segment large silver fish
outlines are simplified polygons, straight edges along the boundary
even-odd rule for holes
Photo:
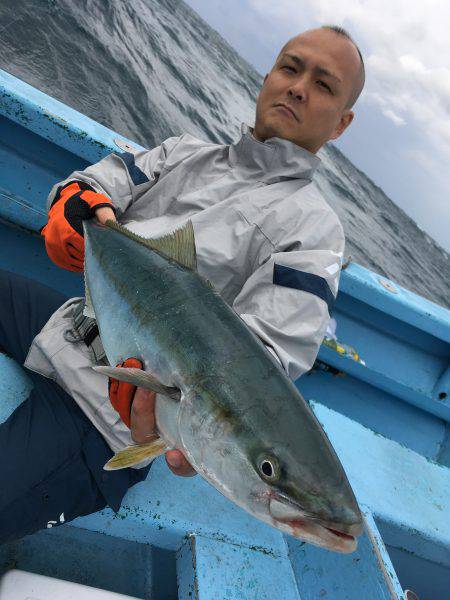
[[[316,545],[340,552],[353,552],[357,545],[356,537],[362,533],[362,516],[342,466],[314,414],[276,360],[236,313],[224,301],[210,283],[197,273],[194,235],[192,223],[158,240],[146,240],[110,220],[105,227],[85,220],[85,272],[88,309],[95,314],[107,357],[112,367],[93,367],[104,374],[158,392],[155,412],[159,438],[147,444],[131,446],[115,455],[104,468],[111,469],[135,465],[147,457],[161,454],[170,447],[182,451],[196,471],[224,495],[254,516],[284,532]],[[144,370],[113,367],[130,356],[143,361]]]

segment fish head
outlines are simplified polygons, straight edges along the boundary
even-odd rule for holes
[[[249,473],[247,477],[248,486],[247,495],[249,512],[283,532],[303,541],[341,553],[351,553],[357,549],[357,538],[363,531],[362,516],[356,500],[343,469],[328,440],[324,443],[321,428],[317,433],[317,442],[314,448],[310,435],[308,452],[306,454],[303,443],[296,444],[296,437],[289,443],[286,439],[274,438],[268,443],[266,435],[255,439],[253,445],[240,448],[240,454],[244,454],[253,471],[251,485]]]
[[[292,452],[283,442],[275,442],[269,447],[262,447],[254,453],[252,462],[255,473],[260,479],[258,483],[258,494],[262,509],[265,513],[264,520],[283,532],[291,535],[303,541],[338,552],[347,553],[355,551],[357,547],[357,538],[363,531],[362,516],[352,490],[340,463],[321,446],[318,450],[318,454],[310,460]]]
[[[354,495],[341,464],[322,428],[309,406],[294,387],[294,402],[286,403],[256,401],[240,411],[238,406],[216,401],[223,389],[215,392],[205,402],[205,393],[191,399],[180,413],[179,429],[183,443],[183,450],[197,471],[226,496],[255,517],[300,540],[338,552],[349,553],[357,549],[357,537],[363,532],[363,519]]]

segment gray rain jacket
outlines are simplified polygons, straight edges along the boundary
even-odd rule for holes
[[[75,171],[65,181],[55,184],[48,197],[48,209],[58,187],[74,180],[83,181],[110,198],[117,209],[118,221],[134,232],[146,237],[158,237],[179,227],[190,218],[194,229],[199,273],[211,281],[227,303],[232,307],[282,364],[288,376],[294,380],[312,367],[329,322],[331,309],[337,293],[344,248],[344,233],[338,217],[325,201],[311,180],[320,158],[286,139],[273,138],[260,142],[253,137],[251,128],[243,124],[241,139],[229,146],[201,141],[188,134],[170,138],[154,149],[111,154],[83,171]],[[110,404],[106,378],[92,370],[93,355],[83,341],[72,341],[73,311],[83,299],[73,297],[58,309],[34,340],[25,362],[26,367],[53,379],[71,395],[115,452],[132,443],[130,432]]]

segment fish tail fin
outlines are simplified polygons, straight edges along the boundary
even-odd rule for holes
[[[160,437],[148,443],[129,446],[115,454],[104,466],[104,470],[116,470],[133,466],[148,458],[156,458],[165,452],[168,448],[164,441]]]

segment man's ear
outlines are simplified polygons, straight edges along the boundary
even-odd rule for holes
[[[336,139],[341,136],[341,135],[349,125],[350,125],[354,118],[354,112],[350,110],[345,110],[341,117],[339,123],[334,131],[332,135],[329,139],[332,140]]]

